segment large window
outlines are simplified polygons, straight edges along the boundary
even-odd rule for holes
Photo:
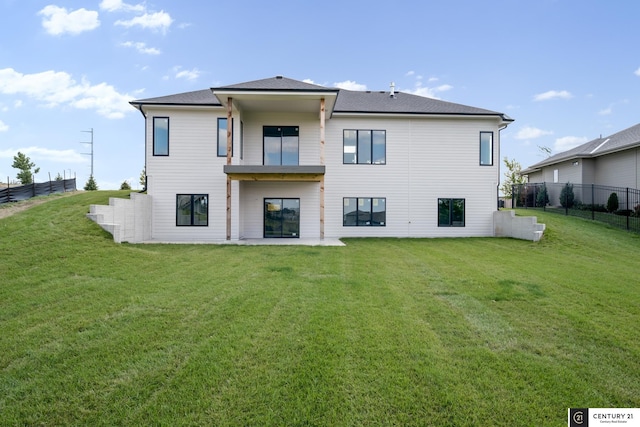
[[[485,166],[493,166],[493,132],[480,132],[480,165]]]
[[[153,117],[153,156],[169,156],[169,117]]]
[[[263,151],[264,155],[263,160],[264,165],[299,165],[299,128],[295,126],[263,126]]]
[[[386,226],[386,198],[343,198],[343,226]]]
[[[438,227],[465,227],[465,199],[460,199],[438,198]]]
[[[208,226],[208,195],[204,194],[177,194],[176,224],[178,226]]]
[[[217,123],[218,132],[217,133],[217,157],[227,157],[227,131],[228,127],[227,122],[228,122],[227,118],[218,118]],[[233,126],[232,129],[232,148],[231,152],[233,153]],[[233,125],[233,118],[232,123]]]
[[[343,130],[343,164],[386,164],[386,130]]]

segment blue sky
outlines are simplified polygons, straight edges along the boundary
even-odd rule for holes
[[[545,158],[539,146],[552,148],[554,154],[602,135],[609,135],[640,122],[640,33],[637,29],[640,1],[579,0],[409,1],[380,2],[364,1],[167,1],[124,2],[120,0],[71,1],[0,0],[0,180],[14,180],[18,171],[10,167],[16,152],[25,152],[41,169],[36,181],[75,173],[81,188],[90,175],[89,141],[88,129],[94,129],[94,174],[100,189],[118,188],[125,179],[136,189],[144,161],[144,123],[142,115],[127,103],[131,100],[166,95],[282,75],[323,85],[366,90],[388,90],[392,80],[398,90],[506,113],[516,120],[502,132],[501,157],[516,158],[524,168]]]

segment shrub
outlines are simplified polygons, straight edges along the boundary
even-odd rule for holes
[[[617,193],[614,192],[610,194],[610,195],[607,202],[607,211],[610,213],[617,211],[619,207],[619,203]]]
[[[539,190],[536,197],[536,207],[545,207],[549,202],[549,198],[547,190],[545,185],[543,185]]]
[[[120,187],[120,190],[131,190],[131,187],[127,180],[124,180]]]
[[[639,204],[635,206],[634,209],[632,216],[636,217],[640,217],[640,204]]]
[[[561,191],[560,196],[560,203],[562,207],[568,209],[573,207],[575,203],[575,197],[573,189],[573,184],[567,183]]]

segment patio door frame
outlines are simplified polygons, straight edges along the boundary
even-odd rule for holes
[[[263,205],[263,238],[300,238],[300,198],[264,198]]]

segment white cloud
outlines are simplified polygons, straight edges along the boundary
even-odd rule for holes
[[[94,11],[90,11],[83,8],[70,12],[63,8],[53,5],[48,5],[37,13],[43,16],[42,25],[49,34],[54,35],[59,35],[65,33],[69,33],[75,35],[85,31],[89,31],[97,28],[100,24],[98,17],[98,12]]]
[[[88,161],[88,157],[72,149],[60,150],[51,149],[34,146],[24,148],[0,150],[0,158],[4,158],[11,159],[15,156],[17,152],[21,152],[34,160],[44,160],[52,162],[65,163],[84,163]]]
[[[153,13],[146,13],[143,15],[135,17],[129,20],[119,20],[115,22],[115,25],[123,26],[127,28],[138,26],[142,27],[144,29],[150,29],[159,30],[165,32],[169,28],[173,21],[170,15],[163,11]]]
[[[573,97],[571,93],[565,90],[559,91],[551,90],[546,92],[539,94],[534,95],[534,101],[544,101],[554,99],[569,99]]]
[[[7,94],[22,94],[41,102],[48,107],[54,107],[60,105],[65,105],[80,109],[91,109],[96,110],[98,114],[112,119],[124,117],[124,114],[130,112],[131,108],[128,103],[131,99],[130,95],[118,93],[113,86],[103,83],[93,85],[84,79],[79,83],[74,80],[71,75],[65,72],[47,71],[31,74],[22,74],[10,68],[0,69],[0,93]]]
[[[415,89],[411,90],[407,90],[406,92],[416,95],[436,99],[441,99],[437,94],[443,92],[451,90],[453,86],[446,84],[441,85],[436,87],[427,87],[423,86],[418,82],[416,85]]]
[[[192,69],[194,70],[182,70],[180,71],[176,70],[176,73],[175,78],[178,79],[182,78],[188,80],[192,81],[197,79],[201,76],[201,71],[196,68]]]
[[[634,73],[636,76],[640,76],[640,66]]]
[[[608,115],[612,114],[613,105],[612,107],[612,105],[607,108],[603,109],[598,112],[599,115]]]
[[[547,131],[543,130],[533,127],[529,126],[525,126],[519,130],[515,136],[516,139],[522,140],[535,139],[547,135],[553,134],[553,131]]]
[[[339,88],[347,90],[358,91],[366,91],[367,89],[366,85],[357,83],[355,81],[347,80],[346,81],[333,83],[333,86]]]
[[[585,137],[566,136],[568,137],[563,137],[556,139],[554,146],[554,151],[558,152],[562,152],[570,149],[585,143],[589,140]]]
[[[412,71],[408,71],[405,75],[406,76],[413,76],[415,73],[415,71],[411,70]]]
[[[147,47],[145,42],[134,42],[128,41],[121,44],[121,46],[134,48],[140,53],[151,55],[157,55],[162,54],[160,50],[156,48]]]
[[[142,4],[132,5],[125,3],[121,0],[103,0],[99,6],[101,10],[105,10],[109,12],[123,11],[128,12],[144,12],[146,7]]]
[[[5,132],[9,130],[9,126],[5,124],[1,119],[0,122],[0,132]]]

